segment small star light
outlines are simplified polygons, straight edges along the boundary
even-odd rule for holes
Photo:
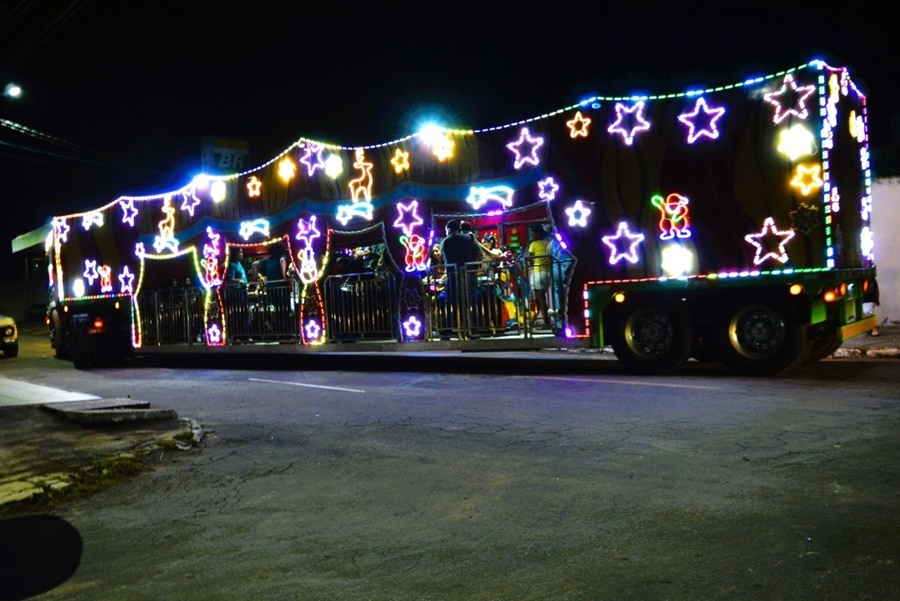
[[[416,315],[410,315],[403,323],[405,333],[407,339],[418,339],[421,334],[422,323]]]
[[[332,178],[336,178],[343,172],[343,164],[341,158],[336,154],[331,154],[325,161],[325,174]]]
[[[398,216],[393,225],[396,228],[401,228],[407,237],[412,236],[414,228],[424,223],[423,219],[417,214],[418,200],[412,200],[409,204],[397,203]]]
[[[53,226],[56,237],[59,241],[63,243],[67,242],[68,234],[70,230],[70,226],[67,224],[65,219],[57,218],[53,218]]]
[[[99,274],[96,260],[85,260],[85,268],[83,273],[83,277],[86,278],[91,286],[94,284],[94,280],[98,278]]]
[[[192,218],[196,208],[201,202],[195,193],[196,188],[191,186],[190,190],[183,192],[182,195],[184,199],[181,206],[181,210],[187,211]]]
[[[133,288],[134,274],[131,273],[127,265],[122,267],[122,273],[118,277],[120,284],[120,289],[122,294],[133,294]]]
[[[122,223],[127,224],[132,227],[134,227],[134,221],[139,211],[135,208],[133,199],[130,199],[126,202],[119,202],[123,212]]]
[[[547,177],[547,178],[538,182],[539,192],[539,197],[548,202],[552,201],[556,198],[556,194],[559,189],[559,185],[555,181],[553,177]]]
[[[278,169],[278,174],[282,179],[286,183],[295,177],[296,171],[296,165],[289,157],[285,157],[280,161]]]
[[[645,131],[649,129],[651,125],[642,115],[645,104],[642,99],[630,108],[621,103],[617,103],[615,107],[617,115],[617,119],[608,129],[608,133],[620,133],[623,137],[627,145],[632,145],[636,132]]]
[[[227,188],[225,183],[222,179],[218,179],[211,183],[210,194],[213,201],[217,203],[222,202],[226,198],[226,194]]]
[[[591,213],[591,209],[578,198],[573,205],[565,209],[565,211],[569,218],[568,226],[572,227],[587,227],[587,218]]]
[[[798,87],[792,75],[787,74],[779,91],[766,93],[764,97],[764,101],[771,104],[775,107],[774,123],[778,124],[791,114],[805,120],[809,114],[805,104],[806,99],[816,90],[814,85]],[[784,109],[786,104],[788,108]]]
[[[745,240],[756,247],[756,253],[754,259],[754,264],[758,265],[767,259],[771,258],[783,263],[787,262],[788,256],[784,247],[796,234],[793,230],[780,231],[776,228],[773,218],[769,217],[765,219],[763,227],[761,231],[755,234],[749,234],[745,236]],[[776,246],[778,250],[768,250]],[[771,244],[777,240],[777,244]]]
[[[799,188],[804,196],[809,194],[814,190],[819,188],[823,185],[823,181],[820,176],[821,166],[817,164],[809,166],[798,165],[795,176],[790,182],[792,186]]]
[[[520,133],[520,137],[514,142],[509,143],[505,146],[515,154],[514,167],[517,171],[526,163],[536,166],[540,163],[540,159],[537,154],[538,149],[543,145],[544,141],[543,137],[532,137],[527,127],[523,127]]]
[[[260,180],[255,176],[251,176],[247,182],[247,186],[248,196],[252,198],[260,197],[261,193],[261,188],[262,184]]]
[[[409,153],[398,148],[395,153],[391,161],[395,171],[398,175],[404,171],[408,171],[410,167],[409,160]]]
[[[725,112],[725,107],[709,108],[704,98],[701,97],[697,99],[693,112],[679,115],[678,120],[682,123],[689,127],[688,138],[688,143],[692,144],[702,135],[706,136],[711,139],[717,139],[719,136],[719,132],[716,126],[716,122]]]
[[[644,239],[644,235],[640,233],[634,234],[629,232],[628,224],[623,221],[618,224],[616,235],[610,235],[602,237],[602,241],[612,250],[609,260],[609,264],[616,264],[620,259],[624,258],[632,264],[637,263],[638,259],[637,252],[637,247]]]
[[[321,332],[321,327],[315,319],[311,319],[304,325],[304,329],[307,340],[318,340],[320,336]]]
[[[570,130],[570,137],[573,139],[579,137],[588,137],[588,126],[591,122],[590,118],[583,117],[581,112],[577,111],[574,118],[566,122],[566,123]]]
[[[779,137],[778,151],[785,155],[793,161],[804,155],[812,155],[815,151],[815,137],[803,124],[796,124],[787,129],[781,131]]]
[[[325,164],[322,157],[324,150],[323,145],[313,142],[306,142],[304,146],[304,154],[299,161],[306,166],[308,176],[312,177],[317,169],[324,168]]]
[[[222,341],[222,332],[219,327],[218,323],[212,323],[207,330],[207,338],[212,345],[219,345]]]

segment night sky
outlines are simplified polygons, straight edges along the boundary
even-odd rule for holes
[[[98,207],[124,194],[154,193],[181,187],[199,170],[201,137],[216,136],[248,141],[252,166],[266,162],[302,136],[347,146],[377,144],[414,133],[423,117],[438,116],[447,127],[482,128],[524,119],[569,105],[591,95],[662,94],[732,83],[797,66],[818,57],[835,66],[846,66],[869,100],[869,124],[873,146],[890,143],[890,115],[900,113],[898,58],[890,16],[873,13],[869,2],[537,2],[285,2],[203,2],[191,0],[23,0],[0,3],[0,86],[13,80],[24,88],[24,97],[0,102],[0,184],[4,218],[0,220],[0,281],[19,279],[20,260],[10,254],[11,238],[48,222],[51,216]]]

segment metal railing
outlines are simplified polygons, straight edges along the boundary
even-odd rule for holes
[[[416,303],[424,309],[424,340],[466,340],[490,337],[530,337],[551,331],[535,329],[535,320],[540,319],[530,281],[534,267],[533,258],[512,263],[489,261],[469,263],[462,268],[441,265],[433,266],[420,276],[406,276],[403,282],[406,294],[410,285],[415,289]],[[403,341],[400,319],[399,280],[403,275],[381,271],[328,276],[322,286],[326,342],[369,341]],[[257,342],[301,342],[300,319],[301,284],[293,280],[271,282],[254,282],[244,289],[225,287],[216,298],[222,300],[226,325],[226,341],[230,344]],[[204,292],[203,288],[183,287],[142,292],[137,299],[144,345],[204,344]],[[566,293],[558,265],[551,262],[547,299],[554,334],[559,332]]]
[[[396,277],[390,272],[381,271],[329,276],[325,281],[323,295],[326,314],[326,330],[329,342],[364,340],[399,340],[398,310]]]

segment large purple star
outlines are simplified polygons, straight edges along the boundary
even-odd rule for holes
[[[693,112],[679,115],[678,120],[689,127],[688,139],[688,143],[693,144],[702,134],[712,139],[718,139],[719,133],[716,124],[717,120],[724,114],[725,108],[721,107],[713,108],[709,108],[704,98],[701,97],[697,99]]]

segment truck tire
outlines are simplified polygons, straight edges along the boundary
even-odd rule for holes
[[[55,351],[55,357],[59,359],[67,359],[71,356],[68,346],[68,342],[64,332],[58,311],[54,309],[50,315],[50,335],[52,346]]]
[[[688,311],[678,302],[659,302],[646,300],[611,308],[605,326],[609,341],[618,359],[632,372],[644,374],[663,374],[673,372],[687,360],[691,348],[693,327]]]
[[[18,342],[14,342],[10,344],[3,347],[3,353],[4,357],[9,358],[13,358],[17,356],[19,351],[19,347]]]
[[[718,314],[713,326],[716,338],[716,347],[724,364],[742,375],[757,376],[770,376],[780,374],[802,363],[810,349],[804,340],[804,331],[792,306],[786,302],[771,300],[757,300],[747,304],[738,302],[726,305]]]

